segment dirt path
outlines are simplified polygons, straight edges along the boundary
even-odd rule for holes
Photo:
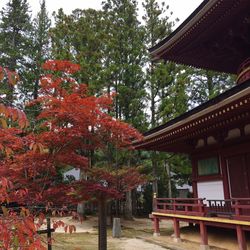
[[[55,240],[53,249],[58,250],[96,250],[97,248],[98,237],[97,226],[98,225],[96,217],[88,217],[88,219],[82,222],[76,221],[69,217],[62,218],[52,218],[56,220],[61,220],[65,223],[69,225],[75,225],[76,229],[76,233],[70,234],[65,234],[63,228],[56,229],[56,233],[54,234]],[[111,250],[162,250],[167,249],[156,244],[148,242],[143,239],[135,238],[142,235],[146,237],[152,234],[152,225],[150,220],[146,219],[136,219],[133,221],[122,221],[122,238],[112,238],[111,234],[112,234],[110,226],[108,232],[108,249]]]
[[[161,250],[166,250],[166,248],[164,248],[155,244],[150,243],[143,241],[145,240],[137,239],[132,239],[123,238],[119,239],[116,239],[110,240],[116,245],[117,249],[124,250]]]
[[[181,236],[182,242],[177,244],[173,242],[171,235],[173,234],[173,227],[171,221],[160,221],[161,237],[153,237],[152,222],[148,219],[139,219],[137,218],[132,221],[127,221],[121,220],[122,228],[122,238],[118,239],[112,239],[112,231],[111,227],[108,227],[108,238],[109,250],[151,250],[174,249],[196,250],[200,248],[200,238],[199,227],[186,227],[187,223],[181,223]],[[57,229],[54,235],[59,240],[57,241],[58,247],[54,250],[76,250],[74,249],[96,250],[98,244],[97,217],[90,217],[81,223],[68,217],[64,218],[60,218],[67,224],[76,225],[76,233],[71,235],[65,234],[63,228]],[[209,245],[211,246],[211,250],[226,250],[234,250],[238,248],[235,230],[216,228],[208,228],[209,240]],[[250,234],[248,231],[246,234],[248,241],[248,246],[250,250]],[[81,247],[85,245],[87,247]]]

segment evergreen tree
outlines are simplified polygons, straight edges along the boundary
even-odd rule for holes
[[[171,64],[165,64],[161,62],[157,64],[153,64],[148,53],[146,59],[147,61],[146,84],[148,91],[148,98],[150,113],[150,127],[153,128],[159,124],[158,113],[159,102],[164,102],[165,92],[166,86],[170,85],[173,79],[170,75],[171,73]],[[172,27],[173,23],[169,22],[168,17],[166,13],[169,7],[162,3],[161,7],[156,0],[147,0],[143,3],[144,13],[143,19],[145,23],[145,37],[144,41],[145,45],[149,48],[153,47],[158,42],[171,32]],[[152,185],[152,193],[158,193],[157,172],[158,166],[158,155],[155,151],[150,154],[152,169],[152,176],[153,180]],[[161,16],[165,15],[165,17]]]
[[[107,33],[105,52],[106,76],[110,83],[107,88],[111,91],[113,90],[117,93],[115,101],[115,109],[114,116],[131,124],[141,131],[146,129],[145,101],[146,96],[144,75],[143,70],[145,63],[144,57],[145,53],[145,46],[143,45],[144,31],[138,20],[138,16],[137,11],[138,5],[137,1],[125,0],[108,0],[103,3],[104,16],[107,17],[106,24],[106,35]],[[117,168],[118,167],[126,162],[126,166],[134,167],[138,162],[138,153],[127,152],[123,157],[118,153],[118,157],[115,153],[112,157]],[[125,216],[128,220],[132,218],[132,193],[128,192],[126,195],[125,212]],[[120,158],[123,162],[118,162]]]
[[[144,89],[145,85],[142,68],[144,64],[144,59],[145,49],[142,42],[144,34],[141,26],[138,21],[137,10],[137,2],[128,0],[124,1],[107,0],[103,6],[104,12],[108,18],[109,23],[110,41],[107,45],[107,50],[109,50],[109,65],[113,88],[117,94],[116,100],[115,115],[118,118],[129,122],[138,128],[143,127],[145,120],[143,118],[144,99],[146,94]]]
[[[46,1],[44,0],[40,4],[40,9],[39,11],[33,20],[32,39],[33,43],[29,62],[29,71],[27,71],[24,77],[25,81],[23,81],[20,87],[20,92],[23,93],[25,101],[39,98],[38,97],[39,87],[39,79],[43,72],[42,65],[46,60],[50,59],[50,45],[49,30],[51,25],[51,21],[48,15],[46,8]],[[35,106],[25,108],[31,124],[31,126],[35,126],[36,121],[36,117],[40,111],[39,105],[33,105]]]
[[[46,2],[47,1],[43,0],[40,5],[40,10],[37,15],[33,21],[33,46],[34,44],[33,57],[34,63],[33,67],[34,77],[34,83],[33,92],[32,94],[34,99],[37,99],[38,95],[39,81],[39,77],[41,74],[41,65],[50,57],[49,36],[49,30],[51,26],[51,21],[48,15],[48,13],[46,7]]]
[[[189,74],[190,82],[189,86],[188,91],[190,94],[190,101],[189,99],[190,108],[194,107],[203,103],[213,98],[219,94],[220,94],[230,88],[235,84],[235,77],[231,75],[200,69],[189,68],[188,67],[187,72]]]
[[[88,84],[91,93],[96,94],[100,94],[103,89],[103,52],[104,52],[103,48],[105,43],[104,38],[103,12],[90,9],[83,10],[77,9],[72,12],[72,15],[67,15],[61,10],[53,14],[55,19],[55,26],[50,31],[52,42],[52,57],[59,59],[67,59],[72,60],[81,65],[81,70],[79,73],[79,78],[81,82]]]
[[[157,0],[145,0],[143,4],[144,11],[145,13],[143,17],[145,24],[145,38],[144,42],[148,49],[154,46],[171,32],[174,22],[169,21],[169,13],[167,13],[169,6],[164,3],[163,1],[160,5]],[[173,77],[171,77],[171,73],[173,70],[173,65],[162,62],[155,64],[152,63],[149,53],[147,55],[147,72],[146,76],[147,82],[147,88],[149,89],[148,98],[149,103],[150,107],[150,118],[151,122],[150,123],[151,127],[155,127],[158,123],[157,122],[157,103],[159,103],[159,98],[160,92],[168,85],[172,83]],[[163,96],[160,97],[163,98]]]
[[[30,53],[32,42],[31,37],[31,33],[32,27],[31,20],[29,12],[29,6],[26,0],[9,0],[5,7],[0,11],[1,18],[0,23],[0,64],[12,70],[17,70],[23,82],[23,73],[27,68],[28,63],[30,59]],[[12,103],[14,98],[14,88],[11,88],[11,90],[7,92],[7,101]]]
[[[147,56],[147,77],[148,100],[150,111],[150,128],[153,128],[174,118],[187,111],[188,107],[188,95],[187,91],[188,83],[188,78],[186,74],[185,67],[177,65],[173,63],[160,61],[161,62],[152,63],[149,53]],[[174,192],[174,185],[171,185],[172,181],[172,172],[178,172],[180,177],[182,171],[186,173],[188,168],[187,159],[183,156],[176,156],[166,153],[152,152],[144,162],[151,169],[152,181],[152,193],[156,193],[158,195],[162,195],[170,197],[175,194]],[[149,49],[150,48],[156,45],[161,40],[171,33],[175,22],[169,20],[173,12],[169,12],[169,6],[164,2],[160,3],[155,0],[145,0],[143,4],[145,15],[144,13],[143,19],[145,23],[145,30],[146,34],[145,39],[145,43]],[[147,195],[152,197],[152,194],[148,193]]]

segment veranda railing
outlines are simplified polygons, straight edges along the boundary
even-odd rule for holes
[[[250,198],[239,198],[220,200],[209,200],[197,198],[154,198],[153,203],[153,212],[184,214],[188,215],[203,216],[216,216],[229,217],[234,219],[245,220],[250,220]]]

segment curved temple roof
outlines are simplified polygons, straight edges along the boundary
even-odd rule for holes
[[[206,69],[230,73],[237,73],[239,67],[243,61],[250,57],[250,0],[204,0],[200,6],[169,36],[150,49],[153,60],[163,59],[178,63]],[[194,142],[203,136],[210,134],[216,134],[223,133],[226,127],[233,127],[240,122],[249,121],[250,113],[250,79],[238,85],[224,93],[192,110],[158,127],[151,130],[144,134],[144,141],[133,142],[136,149],[153,150],[185,153],[189,153],[196,149]]]
[[[237,73],[238,68],[241,63],[250,56],[250,0],[204,0],[200,6],[169,36],[150,49],[153,61],[161,59],[172,61],[181,64],[189,65],[194,67],[207,69],[229,73]]]

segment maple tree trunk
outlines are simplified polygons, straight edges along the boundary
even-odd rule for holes
[[[124,215],[125,219],[129,220],[133,220],[132,207],[132,192],[131,190],[126,192],[126,198]],[[131,163],[131,156],[129,153],[128,158],[128,167],[130,167]]]
[[[84,218],[85,216],[85,201],[78,203],[77,206],[77,213]],[[80,170],[80,180],[86,180],[87,178],[86,173],[82,170]]]
[[[102,197],[100,197],[98,203],[98,228],[99,232],[98,237],[98,249],[101,250],[107,250],[107,222],[106,203],[106,199]]]
[[[78,203],[77,206],[77,212],[80,216],[85,217],[85,202],[81,202],[83,203]]]

